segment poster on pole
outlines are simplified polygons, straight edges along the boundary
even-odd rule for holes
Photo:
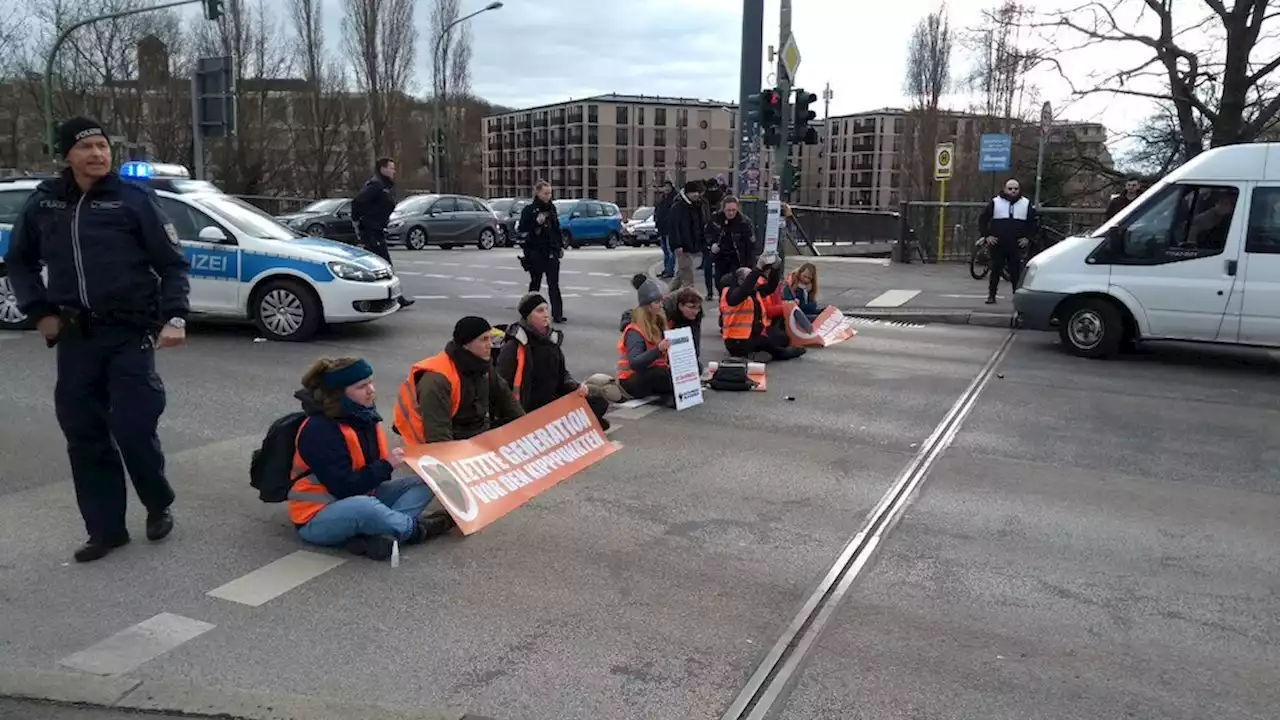
[[[767,204],[767,210],[763,254],[776,254],[781,230],[781,201],[777,199],[771,199]]]
[[[667,354],[672,379],[677,412],[703,403],[702,388],[695,345],[690,327],[683,327],[665,331],[664,336],[671,344]]]

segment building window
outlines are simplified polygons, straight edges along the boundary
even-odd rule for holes
[[[664,129],[656,129],[654,137],[655,137],[654,142],[655,147],[664,147],[667,145],[666,138],[666,133]]]
[[[589,126],[587,136],[587,141],[589,145],[599,145],[598,127],[594,126]]]
[[[902,118],[896,118],[894,121],[894,134],[903,134],[905,131],[905,120]]]
[[[666,108],[655,108],[654,115],[654,125],[658,127],[662,127],[666,126]]]
[[[624,106],[616,107],[616,124],[621,125],[625,125],[629,124],[628,115],[628,108]]]
[[[624,188],[628,187],[628,171],[624,170],[616,170],[615,187],[620,188]]]
[[[616,152],[616,165],[620,167],[626,167],[629,163],[628,150],[625,148],[618,148]]]
[[[597,188],[599,183],[598,174],[598,170],[594,169],[590,169],[588,172],[588,178],[587,182],[589,187],[593,190]]]
[[[644,128],[640,128],[637,132],[637,140],[636,144],[640,147],[644,147],[646,143],[646,132]]]
[[[688,126],[688,109],[677,109],[677,126],[682,128]]]
[[[636,179],[637,187],[643,191],[646,184],[646,171],[642,170],[636,171]]]
[[[615,193],[615,204],[621,207],[628,207],[629,203],[628,192],[624,190],[620,190]]]
[[[599,107],[595,104],[590,104],[588,107],[587,118],[589,123],[598,123],[598,115]]]
[[[588,165],[593,167],[599,165],[599,151],[598,147],[590,147],[588,150]]]
[[[624,147],[629,145],[629,135],[628,128],[624,127],[618,127],[616,130],[616,145]]]
[[[641,166],[645,166],[645,150],[639,149],[637,152],[636,161],[636,165]]]
[[[654,161],[653,163],[655,167],[666,167],[666,155],[665,150],[654,150]]]
[[[645,125],[645,108],[640,106],[637,110],[637,124],[641,126]]]

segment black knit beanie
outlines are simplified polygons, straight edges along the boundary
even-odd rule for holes
[[[466,316],[457,322],[453,331],[453,340],[458,345],[465,345],[488,333],[492,329],[489,322],[481,317],[473,316]]]
[[[107,131],[100,122],[86,117],[74,117],[67,120],[60,125],[57,132],[58,151],[61,156],[65,158],[73,147],[80,141],[86,138],[96,136],[107,137]]]
[[[527,319],[529,315],[541,305],[547,302],[541,294],[536,292],[531,292],[522,297],[517,307],[521,319]]]

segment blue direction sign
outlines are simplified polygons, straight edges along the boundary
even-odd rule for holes
[[[999,172],[1008,171],[1011,167],[1012,143],[1010,135],[1006,134],[994,133],[990,134],[983,134],[980,139],[979,160],[979,172]]]

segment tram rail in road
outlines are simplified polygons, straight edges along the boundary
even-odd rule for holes
[[[860,530],[847,544],[816,587],[805,600],[796,616],[759,665],[723,716],[721,720],[765,720],[781,709],[802,664],[846,594],[901,517],[937,461],[949,446],[1016,337],[1016,331],[1011,331],[1002,342],[866,518]]]

